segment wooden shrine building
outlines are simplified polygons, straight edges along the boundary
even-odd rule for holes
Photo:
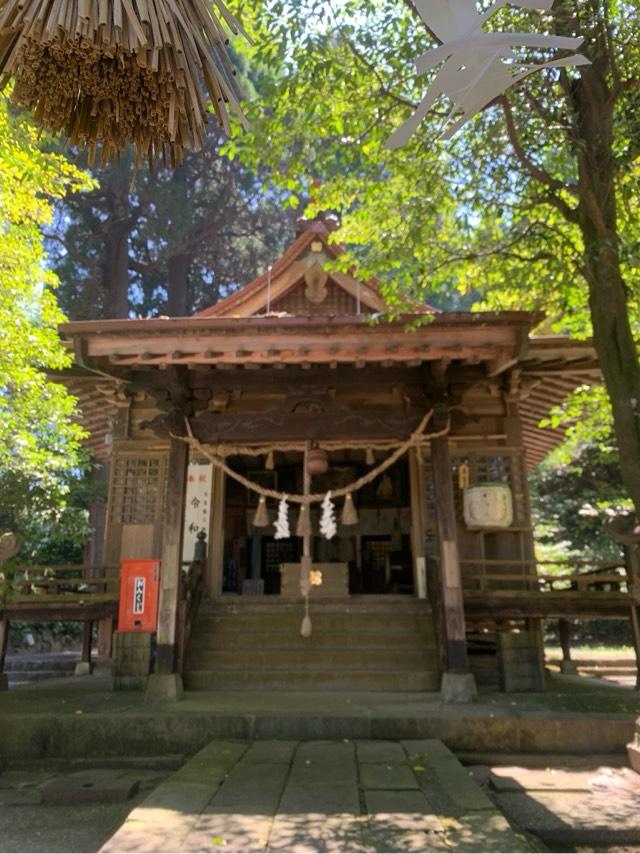
[[[554,593],[536,571],[526,472],[560,441],[561,433],[538,423],[573,388],[600,378],[591,344],[535,334],[542,315],[528,312],[448,313],[420,307],[423,322],[409,331],[414,316],[371,322],[386,309],[377,284],[324,268],[342,250],[330,241],[325,221],[307,222],[286,252],[266,273],[226,299],[192,317],[64,323],[62,332],[76,356],[66,381],[78,397],[94,454],[109,464],[109,493],[102,560],[114,566],[124,559],[161,559],[161,579],[153,683],[170,694],[183,676],[186,688],[290,687],[438,690],[444,672],[447,696],[469,696],[473,690],[471,671],[486,681],[501,670],[503,685],[539,687],[542,662],[540,623],[542,617],[628,615],[625,587],[599,600],[586,583]],[[352,493],[357,523],[341,525],[342,498],[336,498],[337,534],[328,540],[319,533],[320,504],[311,506],[311,559],[323,582],[310,588],[311,636],[301,638],[302,600],[299,586],[302,539],[294,534],[299,505],[290,504],[291,536],[274,538],[278,498],[267,497],[268,526],[255,526],[258,496],[243,480],[291,497],[303,493],[305,452],[326,451],[328,470],[311,478],[312,493],[335,491],[364,477],[411,437],[427,412],[427,426],[390,468]],[[465,506],[475,486],[499,485],[510,506],[508,515],[470,518]],[[204,531],[207,543],[199,613],[181,607],[196,588],[187,582],[195,538]],[[240,480],[224,472],[212,459],[221,460]]]

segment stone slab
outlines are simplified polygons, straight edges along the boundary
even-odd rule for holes
[[[42,794],[38,788],[25,788],[23,789],[0,789],[0,807],[9,806],[15,806],[36,805],[42,803]]]
[[[298,742],[289,740],[290,741],[254,741],[243,756],[243,762],[258,763],[281,763],[290,764],[293,755],[298,745]]]
[[[582,772],[559,770],[554,768],[544,769],[528,769],[520,767],[509,767],[493,768],[488,777],[490,786],[497,792],[548,791],[580,792],[591,793],[592,789],[589,783],[589,775]]]
[[[524,834],[516,833],[502,814],[495,810],[490,813],[480,813],[470,814],[449,822],[445,832],[449,850],[462,853],[467,852],[504,852],[508,854],[512,852],[528,852],[536,850]]]
[[[440,757],[455,758],[455,756],[449,748],[440,739],[421,739],[417,740],[402,740],[401,743],[411,760],[420,758],[433,759]]]
[[[360,814],[360,798],[357,785],[340,782],[340,778],[336,777],[332,783],[321,782],[317,783],[309,783],[303,786],[298,785],[295,781],[290,780],[284,792],[278,810],[291,814],[318,813],[326,814],[349,813],[355,815]]]
[[[159,786],[132,812],[131,817],[137,820],[145,820],[152,815],[157,815],[158,811],[180,812],[186,815],[200,813],[211,799],[215,791],[215,787],[211,784],[176,781],[171,777]]]
[[[42,802],[52,804],[62,804],[108,802],[119,802],[129,800],[138,790],[140,781],[133,781],[129,779],[105,779],[92,781],[83,778],[67,777],[52,778],[41,787]]]
[[[406,755],[401,744],[391,741],[356,741],[357,758],[359,763],[377,763],[398,764],[406,762]]]
[[[271,815],[259,812],[251,813],[246,808],[244,812],[233,811],[203,814],[195,822],[192,828],[182,842],[180,848],[182,852],[223,851],[238,852],[260,852],[265,850],[273,820]]]
[[[30,769],[15,769],[11,768],[6,770],[0,774],[0,796],[5,789],[15,789],[36,786],[40,785],[56,775],[52,770],[38,768]]]
[[[364,851],[363,840],[363,823],[361,818],[348,813],[327,815],[316,813],[310,813],[306,815],[279,813],[273,823],[267,850],[271,852],[295,852],[301,854],[308,852],[360,852]]]
[[[414,790],[419,788],[415,775],[407,765],[392,765],[381,763],[362,763],[359,767],[361,783],[364,789],[393,790]]]
[[[178,770],[183,764],[186,757],[182,754],[165,754],[156,756],[128,756],[102,757],[98,760],[91,757],[81,757],[70,760],[69,767],[81,769],[89,767],[94,768],[97,764],[101,768],[118,768],[129,769],[129,768],[173,771]]]
[[[604,796],[600,793],[589,796],[580,793],[558,792],[530,792],[521,794],[515,793],[496,794],[497,805],[509,816],[517,816],[518,826],[530,832],[568,830],[607,833],[613,829],[632,831],[640,838],[640,815],[637,796],[618,797]]]
[[[391,825],[399,829],[423,832],[429,831],[442,832],[443,827],[439,819],[433,812],[432,806],[421,791],[374,790],[365,792],[366,806],[369,822],[373,821]],[[387,850],[396,850],[394,847]]]

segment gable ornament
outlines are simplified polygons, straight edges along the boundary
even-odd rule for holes
[[[305,292],[305,296],[308,301],[314,304],[321,304],[326,298],[328,294],[326,285],[328,280],[328,274],[319,263],[316,262],[307,269],[304,275],[304,279],[306,284]]]

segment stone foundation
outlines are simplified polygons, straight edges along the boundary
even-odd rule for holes
[[[627,745],[627,753],[631,767],[635,772],[640,773],[640,717],[636,721],[636,730],[634,740]]]
[[[112,667],[112,690],[144,690],[153,664],[155,641],[154,634],[146,632],[116,632],[114,635]]]
[[[516,692],[543,691],[545,686],[544,679],[544,666],[540,651],[539,633],[535,631],[521,631],[516,633],[508,632],[499,632],[498,637],[498,665],[500,689],[506,692]]]

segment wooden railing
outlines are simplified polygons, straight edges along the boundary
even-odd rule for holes
[[[117,599],[119,582],[118,567],[102,564],[62,565],[36,566],[20,566],[2,571],[6,578],[0,580],[0,608],[40,603],[49,605],[69,603],[80,604],[84,602],[93,603]]]
[[[480,593],[537,591],[547,593],[575,591],[587,594],[602,592],[630,593],[627,571],[624,560],[601,561],[597,560],[564,560],[542,561],[510,559],[461,559],[463,590],[468,593]]]

